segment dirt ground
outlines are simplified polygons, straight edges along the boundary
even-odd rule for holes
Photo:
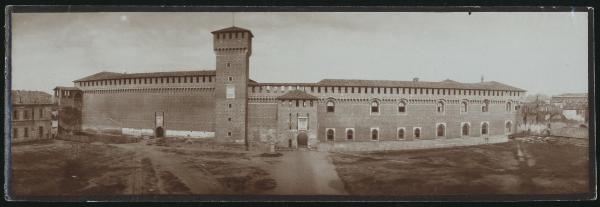
[[[361,153],[332,153],[332,157],[338,173],[345,185],[346,190],[352,195],[377,195],[400,196],[423,195],[452,195],[529,194],[583,193],[589,191],[588,182],[588,147],[583,142],[563,141],[559,138],[555,139],[537,139],[521,139],[499,144],[463,147],[459,148]]]
[[[16,144],[12,148],[12,164],[9,190],[14,199],[36,196],[80,196],[141,195],[226,195],[230,194],[293,195],[378,195],[408,196],[412,195],[499,194],[545,194],[586,192],[588,188],[588,147],[580,140],[569,140],[549,138],[528,138],[514,140],[507,143],[456,148],[362,153],[329,153],[310,151],[292,151],[265,155],[263,151],[244,151],[243,145],[218,143],[210,140],[162,139],[143,140],[137,143],[76,142],[72,141],[50,140],[33,143]]]
[[[138,143],[114,144],[95,142],[90,143],[55,140],[34,143],[18,144],[12,147],[12,163],[10,182],[10,193],[15,198],[33,196],[92,196],[115,195],[156,195],[165,194],[174,195],[197,194],[254,194],[273,189],[277,185],[267,171],[274,164],[278,162],[279,156],[262,156],[263,152],[245,151],[238,145],[226,145],[208,141],[194,141],[170,140],[159,142],[155,140],[144,140]]]

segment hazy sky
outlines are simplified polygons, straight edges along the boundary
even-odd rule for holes
[[[529,94],[538,93],[555,94],[569,92],[587,92],[587,12],[520,13],[473,13],[469,15],[465,12],[395,13],[257,13],[235,13],[235,25],[251,30],[254,34],[252,55],[250,61],[250,78],[260,82],[316,82],[325,78],[399,80],[410,80],[415,76],[424,81],[440,81],[447,78],[462,82],[478,82],[483,74],[484,79],[497,81],[525,89]],[[19,13],[13,15],[12,30],[12,61],[13,89],[52,91],[55,86],[73,86],[72,81],[101,71],[136,73],[162,71],[215,69],[211,31],[232,26],[232,13],[45,13],[38,14]]]

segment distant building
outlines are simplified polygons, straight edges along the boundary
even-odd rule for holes
[[[561,95],[553,96],[551,99],[550,103],[558,107],[562,110],[562,114],[564,115],[566,119],[579,121],[583,121],[587,122],[589,118],[589,114],[588,95],[587,93],[566,93]]]
[[[432,140],[471,137],[482,141],[492,137],[506,137],[514,131],[520,106],[526,90],[493,81],[470,83],[462,83],[451,80],[433,82],[421,81],[416,77],[411,81],[381,80],[356,80],[326,79],[312,83],[259,83],[248,78],[253,34],[248,30],[236,27],[231,27],[213,32],[213,50],[216,56],[216,70],[211,70],[135,73],[100,72],[74,81],[75,87],[57,88],[56,93],[62,113],[66,105],[81,107],[82,119],[78,127],[85,131],[143,136],[206,137],[241,142],[245,141],[261,143],[274,142],[280,147],[298,147],[317,146],[321,143],[399,143],[417,140]],[[289,71],[291,75],[303,71]],[[369,72],[378,69],[369,67]]]
[[[30,91],[12,90],[12,140],[13,143],[45,139],[49,139],[51,136],[51,112],[53,104],[51,95],[47,93],[39,91]]]

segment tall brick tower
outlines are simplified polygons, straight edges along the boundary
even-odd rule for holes
[[[249,77],[249,58],[251,54],[251,45],[253,34],[249,30],[237,27],[230,27],[212,32],[214,43],[214,51],[216,55],[216,71],[215,94],[216,105],[215,110],[215,137],[219,140],[228,140],[245,141],[246,145],[248,144],[246,139],[247,129],[247,84]]]

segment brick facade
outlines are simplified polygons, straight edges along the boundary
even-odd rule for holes
[[[51,95],[43,92],[35,91],[13,91],[12,96],[13,102],[9,116],[11,116],[12,124],[12,142],[15,143],[51,138],[51,112],[53,104],[51,100]]]
[[[248,30],[233,27],[213,32],[214,50],[216,57],[216,71],[194,71],[136,74],[124,74],[103,72],[75,81],[76,87],[83,91],[83,128],[96,131],[109,130],[119,131],[139,129],[141,134],[153,132],[144,130],[154,130],[155,112],[165,112],[164,120],[167,130],[213,133],[217,140],[243,141],[262,143],[274,142],[279,147],[297,147],[304,144],[299,137],[308,137],[308,148],[324,144],[352,142],[380,142],[385,143],[418,140],[448,139],[466,137],[502,137],[515,131],[518,114],[516,108],[523,103],[524,90],[496,82],[460,83],[449,80],[438,82],[403,81],[339,80],[326,79],[316,83],[258,83],[249,79],[249,61],[253,34]],[[299,130],[298,120],[305,120],[308,128]],[[327,140],[326,129],[334,130],[333,140]],[[334,103],[334,112],[327,112],[327,102]],[[486,135],[481,134],[483,122],[488,125]],[[352,139],[348,141],[346,132],[351,129],[353,133]],[[416,127],[420,130],[420,138],[413,137]],[[467,135],[463,135],[463,124],[468,124]],[[398,138],[398,132],[400,128],[404,130],[404,137]],[[377,129],[377,139],[373,141],[373,129]],[[438,127],[441,123],[444,127],[439,137]],[[372,112],[373,102],[377,105],[377,112]],[[399,108],[401,102],[405,108],[402,112]],[[468,110],[462,109],[465,103]]]

